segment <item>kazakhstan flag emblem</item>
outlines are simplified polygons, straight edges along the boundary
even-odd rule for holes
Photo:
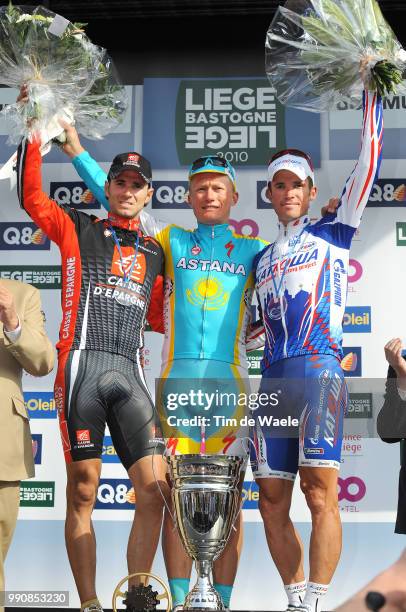
[[[217,279],[204,277],[195,282],[192,289],[186,289],[186,295],[188,300],[192,305],[200,307],[204,305],[207,310],[218,310],[225,306],[229,299],[229,293],[224,291],[223,286]]]

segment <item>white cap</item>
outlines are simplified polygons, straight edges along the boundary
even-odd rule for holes
[[[271,162],[268,168],[268,182],[271,182],[276,173],[281,170],[287,170],[293,173],[303,181],[308,177],[310,177],[314,185],[314,173],[308,162],[304,157],[298,156],[288,153],[279,157]]]

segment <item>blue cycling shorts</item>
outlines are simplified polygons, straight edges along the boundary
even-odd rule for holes
[[[256,425],[251,429],[251,460],[254,477],[259,478],[273,477],[294,480],[299,466],[339,468],[340,464],[343,429],[343,420],[348,401],[347,387],[339,361],[331,355],[305,355],[278,361],[263,372],[260,391],[270,397],[278,399],[260,407],[252,413]]]

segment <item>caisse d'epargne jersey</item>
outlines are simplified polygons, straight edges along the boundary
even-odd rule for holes
[[[375,92],[365,92],[361,150],[359,159],[345,185],[336,213],[327,215],[315,224],[311,224],[308,215],[291,222],[286,226],[280,225],[278,236],[274,244],[266,247],[256,258],[254,264],[257,296],[262,312],[266,335],[263,369],[281,359],[309,354],[330,354],[342,359],[342,323],[346,302],[349,253],[352,238],[359,223],[380,167],[383,129],[382,102]]]
[[[227,224],[207,225],[199,223],[196,229],[188,230],[172,224],[158,221],[142,210],[141,223],[146,233],[155,237],[162,246],[165,256],[164,323],[165,337],[162,355],[163,365],[175,359],[212,359],[246,367],[246,338],[248,326],[251,321],[251,303],[254,287],[253,264],[255,257],[267,243],[259,238],[236,234]],[[93,194],[104,206],[109,207],[104,196],[105,173],[86,151],[72,160],[77,171]]]
[[[56,203],[41,190],[41,156],[37,143],[30,144],[24,140],[18,150],[17,168],[18,174],[18,193],[21,204],[36,224],[60,247],[62,265],[62,319],[58,347],[61,351],[87,349],[122,355],[138,362],[140,358],[139,352],[143,345],[143,332],[146,319],[156,331],[163,331],[162,313],[163,305],[163,250],[157,241],[142,234],[133,219],[126,221],[111,215],[104,220]],[[118,249],[114,234],[120,246]]]

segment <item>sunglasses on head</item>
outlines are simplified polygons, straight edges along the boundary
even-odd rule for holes
[[[211,166],[223,168],[227,168],[234,177],[235,172],[233,168],[229,162],[225,158],[216,156],[204,156],[197,159],[192,163],[189,173],[193,173],[195,171],[205,167],[206,166]]]
[[[268,166],[273,162],[281,157],[285,156],[286,155],[291,155],[303,158],[306,160],[311,170],[314,171],[313,163],[310,156],[302,151],[297,149],[284,149],[274,154],[271,158],[268,164]]]

